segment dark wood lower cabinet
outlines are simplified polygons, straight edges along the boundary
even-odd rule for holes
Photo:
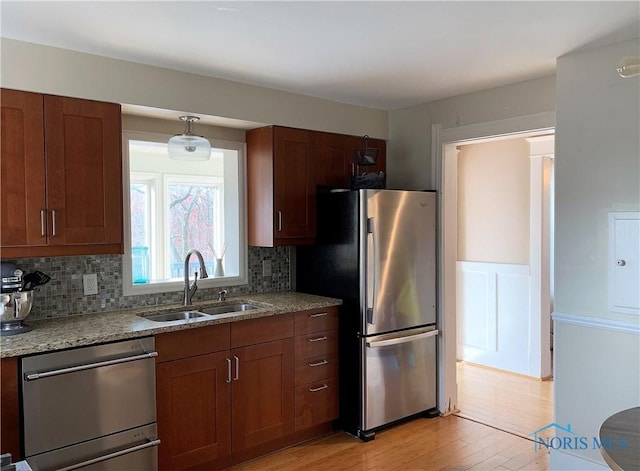
[[[304,365],[295,365],[294,322],[291,313],[228,324],[156,335],[157,362],[156,366],[158,435],[161,441],[159,448],[159,471],[207,471],[223,469],[328,432],[337,413],[336,355],[329,355],[331,363],[325,368],[306,367],[314,371],[302,372]],[[318,379],[318,385],[309,384],[296,389],[296,375],[299,370],[299,380],[312,382]],[[330,383],[323,389],[326,377]],[[308,390],[320,387],[316,393]]]
[[[293,340],[289,338],[236,349],[232,351],[238,369],[234,369],[234,379],[232,388],[233,442],[233,453],[235,454],[283,437],[292,433],[294,429],[293,416]]]
[[[17,358],[5,358],[1,360],[0,367],[1,380],[0,385],[0,402],[1,406],[0,411],[0,443],[1,453],[11,453],[13,461],[17,461],[21,459],[20,446],[20,440],[21,432],[19,412],[18,362]]]
[[[177,471],[197,469],[219,469],[230,465],[231,449],[231,385],[228,381],[228,352],[221,352],[158,364],[156,369],[158,434],[161,439],[159,450],[159,471]]]

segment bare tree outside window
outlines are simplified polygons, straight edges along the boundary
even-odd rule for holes
[[[216,259],[211,249],[215,231],[215,225],[217,218],[217,194],[218,188],[177,183],[168,185],[169,207],[169,239],[172,270],[172,276],[184,276],[183,260],[185,255],[192,247],[199,247],[205,260],[210,261]]]

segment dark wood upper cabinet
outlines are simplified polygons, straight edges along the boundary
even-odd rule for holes
[[[345,158],[345,144],[347,140],[347,136],[336,134],[321,132],[311,132],[311,145],[312,161],[314,165],[315,181],[316,185],[340,187],[347,188],[349,184],[349,169],[348,164]]]
[[[248,165],[248,209],[249,245],[254,246],[304,245],[313,243],[316,235],[316,214],[315,203],[317,186],[330,186],[348,188],[350,184],[350,176],[357,173],[386,171],[386,142],[378,139],[369,139],[368,146],[380,149],[377,165],[357,168],[354,161],[354,149],[364,148],[364,139],[360,137],[274,126],[247,131]]]
[[[312,242],[315,234],[315,215],[312,211],[312,203],[315,197],[315,184],[310,154],[309,131],[278,127],[267,127],[252,130],[247,133],[248,165],[248,187],[249,245],[270,247],[282,245],[296,245]]]
[[[45,144],[47,163],[47,180],[48,202],[51,211],[55,211],[55,234],[50,237],[50,245],[107,244],[122,244],[122,190],[121,121],[120,106],[115,104],[51,96],[45,96]]]
[[[3,256],[7,256],[5,250],[10,247],[37,245],[47,245],[44,212],[46,207],[45,194],[45,174],[43,112],[43,99],[41,94],[2,89],[0,93],[1,112],[0,123],[1,136],[0,147],[0,156],[2,191],[0,191],[1,205],[0,213],[1,221],[0,240],[3,250]]]
[[[1,244],[4,257],[19,257],[119,253],[123,252],[121,128],[120,105],[3,89],[1,130],[2,196]]]

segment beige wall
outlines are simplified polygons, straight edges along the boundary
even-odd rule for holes
[[[529,145],[525,139],[519,138],[459,146],[460,152],[458,156],[458,260],[467,261],[529,265],[529,248],[530,204],[529,200],[530,172]]]
[[[164,109],[213,116],[356,135],[368,135],[385,140],[388,136],[388,117],[385,111],[334,102],[322,99],[172,70],[51,47],[2,38],[0,44],[2,50],[0,83],[2,87]]]
[[[458,96],[399,110],[389,111],[388,176],[389,187],[400,189],[433,189],[431,170],[431,124],[441,124],[443,129],[510,118],[555,110],[555,76],[545,77],[496,88]]]
[[[612,211],[640,211],[640,77],[622,79],[616,72],[618,61],[625,56],[638,55],[640,40],[636,40],[558,58],[558,98],[556,156],[556,265],[555,269],[556,291],[556,311],[638,322],[638,316],[609,312],[608,305],[608,213]]]
[[[614,70],[622,57],[639,54],[640,40],[636,39],[604,47],[579,52],[558,58],[557,66],[557,110],[555,184],[555,311],[568,316],[579,316],[577,323],[557,324],[555,331],[555,420],[560,424],[571,423],[574,430],[584,436],[597,436],[600,425],[611,414],[637,405],[640,398],[640,325],[638,316],[610,312],[607,305],[608,291],[608,217],[609,211],[640,211],[640,77],[621,79]],[[603,463],[598,449],[562,452]]]

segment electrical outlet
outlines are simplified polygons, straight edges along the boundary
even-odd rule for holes
[[[271,277],[272,275],[272,269],[271,260],[263,260],[262,263],[262,273],[263,277]]]
[[[98,289],[97,274],[84,274],[83,277],[83,288],[84,296],[93,295],[98,294]]]

